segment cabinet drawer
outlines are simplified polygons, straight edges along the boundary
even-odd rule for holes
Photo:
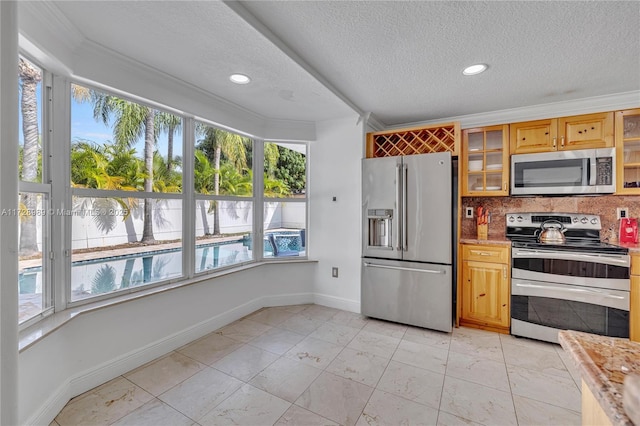
[[[489,245],[468,245],[464,244],[462,248],[462,259],[465,261],[479,261],[484,262],[505,263],[505,264],[509,262],[509,247],[505,247]]]

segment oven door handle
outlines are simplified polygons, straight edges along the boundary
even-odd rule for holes
[[[518,296],[533,297],[547,299],[563,300],[590,304],[618,309],[629,312],[630,302],[629,292],[599,289],[589,289],[568,285],[557,285],[542,283],[538,284],[530,281],[513,280],[512,285],[512,296]]]
[[[573,288],[567,288],[548,285],[528,284],[521,284],[519,283],[514,285],[518,286],[516,287],[527,288],[544,289],[575,293],[590,294],[596,295],[602,297],[620,300],[624,300],[626,297],[606,293],[605,291],[601,291],[593,289]]]
[[[626,267],[630,266],[629,255],[588,254],[541,250],[522,249],[513,250],[512,257],[529,258],[538,258],[564,260],[574,260],[590,262],[601,263]]]

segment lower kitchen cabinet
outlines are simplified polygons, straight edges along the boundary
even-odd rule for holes
[[[489,246],[463,245],[463,251],[461,277],[461,282],[459,287],[461,308],[460,317],[460,324],[473,327],[508,333],[510,324],[510,282],[509,247]],[[488,257],[495,257],[496,250],[501,253],[497,258],[502,262],[487,262],[474,260],[477,256],[464,256],[469,253],[483,253],[486,251]]]
[[[630,300],[630,340],[640,342],[640,255],[631,255]]]

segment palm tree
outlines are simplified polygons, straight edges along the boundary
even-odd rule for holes
[[[153,157],[156,138],[155,125],[155,110],[143,105],[132,103],[116,97],[92,91],[92,101],[94,105],[94,118],[103,121],[104,125],[109,125],[110,118],[114,117],[114,124],[113,128],[116,144],[122,144],[130,147],[140,137],[144,134],[144,179],[143,188],[145,192],[153,192]],[[142,243],[154,243],[153,226],[153,199],[145,199],[144,208],[143,234],[141,239]]]
[[[38,160],[39,154],[39,135],[37,111],[38,104],[36,94],[37,85],[42,79],[41,71],[20,57],[19,62],[19,74],[21,85],[21,104],[22,124],[24,141],[22,152],[22,172],[20,177],[21,181],[33,182],[37,180],[39,164]],[[36,218],[30,215],[25,215],[20,222],[20,235],[19,254],[23,256],[38,252]],[[20,203],[28,211],[34,211],[37,207],[37,196],[33,194],[22,194]]]
[[[167,170],[171,172],[174,164],[173,151],[173,145],[174,133],[182,127],[182,118],[178,116],[165,112],[158,112],[156,116],[156,126],[159,132],[163,132],[166,131],[168,136],[167,161]]]
[[[205,153],[199,149],[195,149],[194,176],[194,189],[197,193],[204,194],[210,194],[213,189],[213,179],[216,173]],[[207,214],[214,210],[214,202],[209,202],[209,208],[205,210],[205,204],[201,201],[200,208],[204,229],[205,235],[211,235],[211,234],[207,220]]]
[[[205,152],[208,158],[213,153],[213,165],[215,170],[214,181],[214,194],[219,196],[220,190],[220,170],[222,153],[227,159],[237,170],[242,170],[246,169],[247,165],[246,146],[249,142],[248,138],[216,128],[207,126],[203,129],[204,139],[200,141],[198,148]],[[214,212],[214,235],[220,235],[219,210],[217,200],[213,202]]]

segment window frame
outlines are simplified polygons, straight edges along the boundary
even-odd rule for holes
[[[308,259],[308,232],[305,255],[293,258],[264,257],[263,244],[253,245],[252,259],[229,265],[195,272],[196,232],[196,200],[212,200],[234,202],[248,202],[252,204],[252,237],[256,242],[264,239],[264,210],[266,202],[305,203],[305,230],[309,223],[308,193],[309,183],[309,153],[310,145],[308,141],[289,140],[275,141],[262,139],[205,119],[184,113],[138,96],[77,78],[61,76],[49,71],[21,51],[21,56],[40,68],[43,74],[41,101],[42,126],[41,132],[42,166],[42,182],[19,182],[18,192],[42,194],[48,212],[60,209],[73,211],[73,197],[103,198],[120,197],[146,199],[182,200],[182,237],[181,242],[182,270],[179,276],[113,291],[77,300],[71,299],[72,243],[72,225],[73,215],[62,215],[48,214],[43,217],[42,232],[43,256],[43,309],[41,313],[19,324],[19,331],[27,328],[52,313],[114,299],[119,301],[124,296],[167,286],[171,288],[209,277],[213,278],[230,270],[238,269],[264,261],[269,262],[304,260]],[[75,187],[71,186],[71,159],[73,106],[71,91],[74,84],[178,116],[182,121],[182,188],[180,193],[112,190]],[[252,158],[253,188],[251,196],[240,196],[197,194],[194,188],[194,155],[196,143],[196,128],[197,122],[249,138],[252,143]],[[306,146],[306,187],[304,197],[264,198],[264,143],[300,144]],[[44,309],[44,297],[48,305]]]
[[[28,327],[53,313],[55,309],[54,296],[54,281],[52,275],[53,266],[51,236],[51,216],[49,212],[51,204],[52,188],[50,174],[50,145],[52,141],[53,128],[52,123],[53,105],[53,74],[27,53],[20,51],[18,55],[39,68],[42,74],[41,85],[38,110],[41,117],[40,140],[41,169],[42,175],[40,182],[23,181],[18,174],[18,190],[16,195],[25,194],[43,195],[41,208],[44,212],[42,219],[41,237],[42,279],[42,306],[40,312],[22,322],[18,322],[18,329],[21,330]],[[18,105],[20,105],[20,98],[17,98]],[[18,75],[18,85],[21,79]]]
[[[143,199],[164,199],[168,200],[175,199],[182,200],[182,216],[183,218],[186,205],[185,185],[184,178],[185,174],[184,163],[182,169],[182,190],[176,193],[165,192],[132,191],[71,187],[71,146],[73,142],[71,131],[71,123],[73,119],[72,102],[70,94],[72,89],[72,85],[77,85],[109,95],[117,97],[125,101],[141,105],[175,115],[182,120],[182,157],[186,155],[186,134],[185,130],[187,121],[185,115],[163,105],[158,105],[130,94],[125,94],[116,90],[106,89],[93,84],[71,79],[66,86],[69,97],[69,102],[67,102],[69,131],[66,143],[66,153],[67,163],[65,167],[65,172],[69,178],[66,187],[68,195],[65,201],[65,209],[73,210],[73,197],[94,198],[108,198],[117,197]],[[64,216],[65,227],[68,231],[65,240],[64,248],[67,260],[64,266],[67,278],[64,283],[65,309],[72,308],[150,289],[157,287],[174,284],[186,280],[190,277],[189,271],[185,270],[184,253],[186,249],[185,245],[184,226],[182,228],[181,247],[182,266],[180,276],[156,281],[147,284],[129,287],[77,300],[72,300],[72,276],[71,272],[73,264],[72,243],[72,221],[74,216]]]
[[[191,145],[192,151],[190,155],[192,160],[195,160],[195,156],[197,137],[195,130],[198,124],[203,125],[224,131],[237,134],[243,137],[250,139],[252,144],[252,159],[253,187],[251,196],[239,196],[204,194],[196,192],[193,183],[191,186],[194,198],[193,203],[193,208],[190,215],[193,221],[193,227],[190,232],[193,237],[193,262],[191,262],[191,271],[193,277],[199,278],[222,271],[237,268],[256,263],[258,260],[258,255],[256,249],[252,250],[252,258],[248,260],[216,268],[206,269],[196,272],[195,259],[196,244],[197,240],[196,234],[195,217],[197,213],[196,206],[197,201],[220,201],[239,202],[244,201],[252,203],[253,212],[251,237],[255,242],[256,236],[255,216],[256,214],[256,165],[258,160],[256,156],[256,151],[257,139],[238,131],[229,129],[202,118],[196,118],[193,122],[192,130],[193,134]],[[190,176],[195,179],[195,163],[191,170]]]
[[[309,207],[308,200],[309,176],[309,159],[310,143],[306,141],[272,140],[261,139],[264,154],[264,144],[269,143],[281,143],[291,145],[301,145],[305,146],[305,190],[304,197],[284,197],[280,198],[274,197],[268,197],[264,196],[264,183],[261,184],[262,205],[261,214],[261,218],[262,222],[261,227],[264,236],[264,213],[265,203],[273,202],[280,203],[305,203],[305,225],[303,229],[305,229],[305,252],[304,256],[294,257],[294,259],[305,260],[309,259],[309,232],[307,232],[309,223]],[[264,252],[262,254],[262,260],[268,262],[281,261],[284,259],[276,256],[264,257]]]

